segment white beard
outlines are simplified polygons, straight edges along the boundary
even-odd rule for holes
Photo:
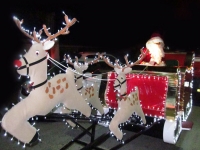
[[[149,61],[153,61],[157,63],[158,64],[160,64],[162,59],[163,56],[164,58],[164,51],[161,45],[159,45],[152,43],[153,44],[149,45],[149,51],[151,55],[151,60]]]

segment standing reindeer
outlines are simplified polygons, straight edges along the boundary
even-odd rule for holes
[[[106,64],[107,63],[111,68],[112,66],[117,74],[117,77],[114,82],[114,88],[119,92],[120,96],[121,99],[118,102],[118,108],[115,114],[110,123],[109,128],[112,134],[113,133],[116,137],[117,139],[122,140],[123,136],[123,134],[120,130],[118,126],[119,126],[119,124],[126,122],[131,117],[134,112],[138,114],[141,118],[144,124],[146,124],[146,121],[145,116],[141,107],[139,97],[139,92],[138,87],[135,87],[135,91],[133,91],[129,94],[127,94],[127,89],[126,74],[130,73],[132,70],[132,66],[140,62],[145,56],[145,55],[141,50],[142,56],[142,57],[134,63],[130,64],[129,63],[127,59],[127,54],[125,57],[126,62],[126,66],[123,67],[119,65],[117,59],[115,62],[116,64],[114,65],[110,62],[108,58],[102,57]]]
[[[92,85],[87,86],[86,84],[84,87],[83,82],[83,72],[88,69],[88,66],[92,64],[97,63],[100,58],[100,54],[98,52],[98,57],[93,60],[94,61],[86,62],[86,57],[84,57],[84,63],[80,63],[79,64],[78,59],[76,56],[76,61],[72,62],[72,60],[68,54],[67,58],[64,54],[64,58],[68,64],[72,65],[75,69],[77,73],[75,73],[75,81],[77,88],[77,89],[83,98],[95,108],[102,114],[100,115],[104,114],[103,106],[102,105],[98,96],[98,85],[96,80]]]
[[[32,90],[29,95],[14,106],[5,114],[2,120],[2,127],[9,133],[20,141],[28,145],[32,145],[38,141],[39,135],[36,130],[27,120],[32,117],[36,115],[45,115],[49,113],[57,104],[62,103],[69,109],[75,109],[79,111],[83,114],[88,117],[91,115],[91,109],[86,102],[80,95],[77,90],[74,80],[74,72],[69,68],[66,69],[66,73],[59,74],[48,80],[47,79],[47,64],[48,54],[46,51],[53,47],[54,43],[53,39],[62,34],[62,35],[69,34],[68,29],[77,21],[76,18],[69,20],[67,15],[65,15],[66,26],[59,31],[55,34],[51,35],[45,25],[43,25],[43,29],[47,36],[46,40],[40,41],[35,30],[33,31],[33,35],[29,34],[23,30],[22,26],[21,28],[22,21],[19,21],[15,16],[14,20],[19,29],[27,36],[33,40],[33,43],[28,52],[19,59],[14,62],[17,67],[17,71],[20,75],[29,76],[32,83]]]

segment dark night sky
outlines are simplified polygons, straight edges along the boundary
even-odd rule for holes
[[[83,45],[93,45],[105,47],[119,47],[124,48],[134,46],[139,43],[144,43],[149,39],[151,34],[155,31],[159,31],[165,40],[165,44],[175,48],[186,49],[190,49],[199,46],[198,38],[200,31],[199,26],[200,28],[200,2],[197,0],[190,0],[189,2],[185,0],[163,0],[145,1],[141,0],[137,2],[125,1],[121,2],[111,1],[91,1],[87,0],[83,1],[69,1],[38,2],[32,1],[23,3],[19,1],[10,4],[7,18],[10,23],[14,25],[12,22],[12,16],[16,14],[19,19],[24,19],[24,26],[30,27],[30,31],[35,25],[39,30],[44,22],[45,24],[45,18],[43,18],[43,14],[47,12],[50,13],[55,13],[55,30],[63,27],[61,23],[64,21],[62,10],[71,18],[76,17],[79,21],[70,30],[71,34],[66,36],[60,37],[61,41],[65,41],[70,44]]]
[[[61,27],[64,20],[62,12],[63,10],[71,18],[75,17],[80,21],[70,28],[71,33],[68,35],[60,37],[60,41],[68,44],[89,46],[106,47],[114,47],[120,49],[132,47],[142,43],[144,45],[154,31],[159,31],[163,37],[166,45],[170,46],[174,50],[178,49],[185,50],[193,50],[200,46],[199,38],[200,32],[200,4],[199,0],[165,0],[143,1],[144,0],[132,1],[126,0],[118,2],[114,1],[90,1],[86,0],[78,1],[73,0],[69,1],[65,0],[60,1],[58,0],[41,2],[33,1],[22,1],[18,0],[1,6],[1,33],[2,57],[1,62],[3,70],[1,72],[1,79],[6,79],[3,83],[4,87],[2,93],[10,93],[14,92],[15,88],[12,88],[16,82],[16,77],[12,63],[23,43],[20,39],[23,37],[22,33],[17,29],[11,17],[15,15],[20,19],[24,19],[24,26],[30,27],[30,31],[34,27],[39,30],[45,22],[45,18],[42,18],[43,14],[50,13],[55,13],[55,31]],[[6,99],[2,97],[0,101],[6,101]]]

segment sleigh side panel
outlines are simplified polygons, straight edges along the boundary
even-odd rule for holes
[[[137,86],[139,90],[139,97],[141,102],[142,108],[145,114],[145,115],[149,116],[165,118],[165,112],[166,100],[168,88],[168,78],[165,76],[158,76],[154,75],[140,74],[131,73],[126,75],[127,83],[128,84],[127,89],[128,94],[133,90],[135,86]],[[105,98],[107,106],[112,108],[117,109],[118,106],[117,101],[117,94],[114,90],[113,83],[114,85],[114,80],[117,76],[116,73],[111,72],[109,73],[108,74],[108,80],[105,94]]]

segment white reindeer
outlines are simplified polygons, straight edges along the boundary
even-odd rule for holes
[[[116,73],[117,73],[117,77],[114,82],[114,87],[119,93],[121,98],[118,102],[118,108],[115,114],[110,123],[109,128],[112,134],[113,133],[116,137],[117,139],[122,140],[123,136],[123,134],[121,130],[118,128],[119,124],[126,122],[131,117],[134,112],[138,114],[141,118],[144,124],[146,124],[146,119],[140,104],[139,93],[138,87],[135,87],[135,91],[133,91],[129,94],[127,94],[127,89],[126,74],[130,73],[132,70],[132,66],[138,63],[144,58],[145,54],[141,51],[142,55],[141,59],[136,61],[135,63],[129,64],[127,58],[127,56],[125,56],[126,64],[125,68],[119,65],[117,59],[115,62],[116,64],[114,65],[110,62],[108,58],[102,57],[105,62],[111,67],[113,67]]]
[[[32,117],[36,115],[45,115],[49,113],[57,104],[62,103],[69,109],[75,109],[79,111],[83,114],[88,117],[91,115],[91,109],[86,102],[79,93],[76,88],[74,80],[74,72],[69,68],[66,69],[66,73],[55,75],[52,79],[47,80],[47,65],[48,53],[44,50],[49,50],[54,44],[53,39],[60,35],[64,35],[69,33],[68,28],[74,24],[77,21],[76,18],[69,20],[67,15],[65,15],[66,26],[55,34],[51,35],[45,25],[43,25],[43,29],[48,37],[45,41],[40,41],[35,30],[34,29],[33,35],[27,33],[21,26],[23,20],[20,22],[16,17],[14,20],[19,29],[27,36],[33,40],[33,43],[28,52],[24,55],[19,60],[15,61],[15,65],[18,67],[17,71],[20,75],[29,76],[32,83],[32,90],[29,95],[14,106],[6,113],[2,119],[2,127],[9,133],[20,141],[28,145],[31,145],[37,141],[38,141],[38,134],[36,128],[31,125],[27,120]]]
[[[92,82],[94,83],[91,85],[83,85],[84,80],[83,77],[83,72],[88,69],[88,66],[92,64],[97,63],[100,58],[100,53],[98,53],[98,57],[96,58],[92,61],[86,62],[86,57],[84,57],[84,63],[79,63],[78,58],[79,57],[74,58],[77,60],[73,62],[72,61],[72,60],[68,54],[67,58],[64,54],[64,59],[67,61],[65,62],[73,66],[74,66],[75,69],[77,73],[75,73],[75,81],[77,88],[77,89],[83,98],[95,108],[99,111],[101,115],[104,114],[103,106],[102,106],[98,93],[98,81],[94,81],[94,78]],[[96,76],[95,78],[97,78]]]

